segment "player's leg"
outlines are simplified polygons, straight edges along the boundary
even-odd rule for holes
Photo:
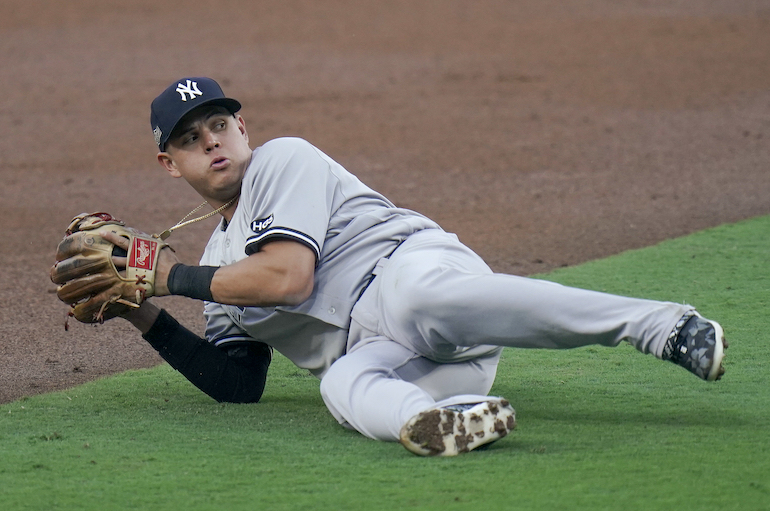
[[[462,347],[483,344],[530,348],[572,348],[592,344],[613,346],[625,340],[641,351],[664,359],[664,350],[679,321],[694,309],[687,305],[626,297],[568,287],[540,280],[493,273],[479,257],[446,233],[425,231],[412,236],[379,269],[375,283],[378,287],[382,332],[390,338],[409,341],[418,353],[431,357],[452,359],[462,354]],[[707,379],[713,379],[721,367],[722,341],[711,348],[713,367],[707,368]],[[718,339],[721,331],[714,322],[704,322],[697,327],[709,335]],[[704,377],[686,364],[702,363],[702,359],[679,364]]]
[[[380,337],[363,342],[333,364],[321,380],[321,393],[327,407],[339,423],[358,431],[369,438],[396,442],[405,423],[422,412],[434,407],[460,403],[475,403],[484,401],[494,379],[499,353],[495,351],[476,360],[453,364],[440,364],[424,359],[405,347],[386,338]]]
[[[353,429],[370,438],[381,440],[392,441],[397,439],[399,430],[409,417],[433,405],[435,401],[429,394],[413,384],[403,381],[395,375],[395,369],[417,356],[406,348],[390,341],[384,339],[370,343],[355,352],[349,353],[335,361],[321,380],[320,391],[325,404],[334,417],[342,424]]]
[[[462,362],[452,363],[439,363],[420,356],[414,358],[394,371],[398,377],[419,387],[426,392],[441,406],[469,402],[466,398],[458,398],[458,396],[477,395],[486,396],[492,387],[496,375],[497,367],[503,348],[497,347],[486,353]]]
[[[453,456],[493,442],[505,436],[516,427],[515,412],[509,401],[503,398],[486,396],[493,383],[502,347],[487,354],[459,363],[438,363],[419,356],[397,370],[399,376],[421,387],[439,401],[432,407],[412,416],[400,429],[400,440],[403,446],[415,454],[426,456]],[[479,394],[474,396],[468,392]]]

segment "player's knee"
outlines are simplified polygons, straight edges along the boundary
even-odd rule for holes
[[[320,382],[320,392],[322,397],[325,402],[327,401],[328,397],[336,394],[333,389],[335,389],[340,386],[336,381],[336,372],[333,364],[326,373],[323,377]]]
[[[359,406],[360,399],[366,395],[366,391],[376,379],[383,376],[385,372],[382,368],[363,366],[352,359],[343,356],[332,365],[320,381],[320,394],[326,406],[337,419],[343,418],[349,421],[351,420],[351,410]]]
[[[325,402],[331,399],[347,399],[346,396],[351,392],[360,369],[356,368],[347,357],[343,356],[334,362],[323,376],[320,383],[320,392]]]

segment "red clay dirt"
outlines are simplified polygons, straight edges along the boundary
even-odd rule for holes
[[[157,365],[161,358],[120,318],[95,327],[75,323],[64,332],[66,307],[57,300],[48,275],[56,245],[72,215],[85,211],[109,211],[144,231],[157,232],[170,226],[201,201],[183,181],[171,179],[157,164],[149,123],[149,102],[170,82],[186,75],[208,75],[220,80],[228,94],[240,99],[253,145],[286,134],[306,138],[398,204],[428,214],[481,254],[498,271],[527,275],[640,247],[719,224],[770,213],[770,174],[767,168],[770,133],[770,2],[722,0],[607,0],[435,1],[193,0],[75,0],[70,2],[5,0],[0,21],[0,113],[1,233],[0,402],[74,385],[123,370]],[[185,262],[195,263],[215,222],[213,218],[179,231],[169,240]],[[201,304],[184,298],[157,299],[193,330],[202,332]]]

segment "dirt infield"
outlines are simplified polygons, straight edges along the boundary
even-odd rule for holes
[[[157,232],[172,225],[201,201],[184,182],[172,179],[157,165],[149,122],[149,101],[171,81],[186,75],[211,75],[244,104],[243,114],[253,143],[284,135],[304,137],[398,204],[427,214],[479,252],[498,271],[526,275],[605,256],[725,222],[770,213],[770,65],[770,0],[738,2],[731,0],[428,1],[200,0],[75,0],[70,2],[5,0],[0,25],[0,113],[1,232],[0,402],[72,385],[126,369],[156,365],[161,359],[123,319],[97,327],[76,324],[64,332],[65,306],[56,299],[48,275],[55,247],[70,217],[82,211],[108,210],[142,230]],[[214,219],[180,230],[169,240],[186,263],[197,261]],[[189,327],[201,332],[200,304],[187,299],[165,298],[158,300]]]

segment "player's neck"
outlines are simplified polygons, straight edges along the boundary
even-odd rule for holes
[[[231,201],[233,202],[228,201],[228,203],[223,204],[224,209],[220,213],[221,215],[226,221],[228,224],[230,222],[239,202],[240,194],[239,194]]]

